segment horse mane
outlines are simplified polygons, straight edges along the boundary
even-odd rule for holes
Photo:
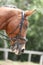
[[[17,6],[13,5],[4,5],[1,7],[6,7],[13,8],[17,8]]]

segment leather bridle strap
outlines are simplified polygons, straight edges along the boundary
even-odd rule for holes
[[[23,24],[24,22],[24,12],[21,12],[22,16],[22,18],[20,24],[20,31],[19,31],[21,34]]]

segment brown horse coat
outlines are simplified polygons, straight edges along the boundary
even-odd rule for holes
[[[0,30],[6,30],[6,32],[10,38],[12,38],[16,36],[19,32],[20,25],[19,27],[18,27],[16,31],[11,34],[8,33],[10,33],[14,30],[16,29],[16,28],[19,24],[21,20],[22,16],[21,12],[24,10],[19,9],[15,8],[17,9],[13,8],[5,7],[0,7]],[[24,17],[25,15],[24,21],[24,25],[23,23],[24,29],[22,26],[21,37],[26,37],[26,33],[27,29],[26,27],[28,27],[27,15],[28,16],[29,16],[36,10],[27,11],[29,10],[25,11],[24,12]],[[25,42],[23,40],[19,40],[19,42],[23,44],[25,46],[23,43]],[[11,45],[15,44],[13,43],[15,42],[11,41]]]

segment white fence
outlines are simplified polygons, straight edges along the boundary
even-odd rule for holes
[[[25,54],[29,54],[28,59],[29,62],[31,62],[31,56],[32,54],[36,55],[40,55],[40,65],[43,65],[43,52],[33,51],[25,50],[24,52]],[[8,58],[8,52],[10,52],[15,53],[13,52],[15,51],[12,52],[12,50],[11,49],[7,49],[7,43],[5,39],[4,41],[4,48],[0,48],[0,51],[3,51],[4,53],[4,59],[7,60]],[[5,31],[4,34],[6,35]],[[2,38],[3,38],[3,37],[2,36]]]
[[[43,65],[43,52],[33,51],[25,50],[24,52],[25,54],[29,54],[28,61],[31,62],[31,56],[32,54],[39,55],[40,55],[40,65]],[[0,48],[0,51],[4,51],[4,59],[7,60],[8,58],[8,52],[10,52],[15,53],[13,52],[15,51],[12,52],[12,50],[10,49],[4,48]]]

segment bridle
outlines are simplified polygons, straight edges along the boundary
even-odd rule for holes
[[[22,28],[24,23],[24,19],[25,19],[24,12],[21,12],[22,15],[22,17],[20,22],[19,25],[16,27],[16,29],[12,31],[11,33],[8,34],[11,34],[14,33],[19,28],[19,33],[15,37],[11,38],[12,41],[14,41],[14,43],[13,44],[12,43],[10,48],[12,49],[12,51],[16,49],[17,50],[18,48],[19,51],[18,54],[20,54],[24,52],[24,48],[21,47],[24,46],[28,40],[26,39],[26,37],[21,37]],[[19,40],[22,40],[24,42],[21,44],[21,42]],[[20,28],[19,27],[20,27]]]
[[[11,33],[10,31],[9,35],[12,34],[20,27],[19,32],[15,37],[14,37],[10,39],[14,41],[18,39],[22,40],[27,41],[26,37],[21,37],[21,33],[24,21],[25,15],[24,17],[24,12],[25,11],[21,12],[22,16],[21,20],[19,24],[16,28],[17,29],[14,29]]]

